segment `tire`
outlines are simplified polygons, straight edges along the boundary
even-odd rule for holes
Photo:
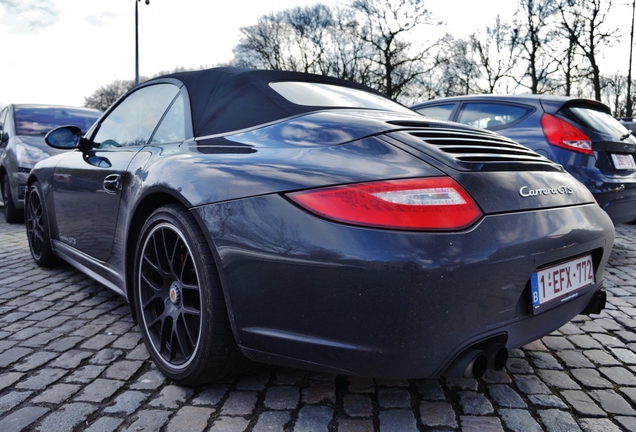
[[[4,205],[5,219],[7,223],[19,223],[24,221],[24,213],[18,210],[15,205],[11,191],[8,174],[5,173],[3,177],[2,186],[2,197]]]
[[[44,196],[40,185],[36,182],[30,187],[25,200],[26,230],[30,251],[33,258],[37,265],[41,267],[48,267],[60,264],[62,261],[54,252],[52,248],[48,218],[44,204]]]
[[[211,250],[198,224],[187,210],[177,205],[168,205],[158,209],[149,217],[142,228],[135,255],[134,292],[134,305],[142,337],[152,358],[161,372],[174,382],[183,385],[192,385],[215,381],[245,370],[252,363],[242,355],[233,337],[219,278]]]

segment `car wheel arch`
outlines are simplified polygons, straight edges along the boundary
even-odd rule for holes
[[[188,209],[192,206],[181,197],[165,191],[156,191],[146,195],[136,203],[131,215],[127,230],[125,255],[124,259],[126,288],[125,288],[127,299],[131,306],[131,312],[133,320],[137,323],[138,318],[133,306],[134,298],[134,259],[136,246],[140,236],[142,228],[146,221],[155,211],[161,207],[172,204],[181,205],[184,209]],[[192,212],[195,219],[201,228],[203,227],[197,213]],[[214,245],[212,241],[209,237],[206,230],[203,230],[210,245]],[[214,247],[211,247],[212,250],[218,265],[218,256]],[[225,291],[223,280],[221,276],[221,282],[223,290]],[[222,270],[219,266],[219,272]]]

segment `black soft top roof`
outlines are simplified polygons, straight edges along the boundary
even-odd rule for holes
[[[325,76],[286,71],[224,67],[202,70],[169,74],[150,81],[147,83],[166,78],[176,79],[184,84],[190,97],[194,137],[201,137],[243,129],[278,120],[295,115],[318,110],[325,107],[306,106],[294,104],[283,97],[269,86],[269,82],[282,81],[293,81],[323,83],[356,88],[377,94],[381,94],[365,86],[352,82]]]

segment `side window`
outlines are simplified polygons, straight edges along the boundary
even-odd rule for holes
[[[163,115],[179,91],[177,86],[170,84],[158,84],[141,88],[130,95],[117,106],[101,123],[96,135],[93,137],[93,141],[101,148],[107,148],[127,146],[139,146],[147,144]]]
[[[425,116],[440,120],[449,120],[453,109],[456,104],[444,104],[440,105],[428,106],[416,109],[417,112]]]
[[[465,103],[462,108],[457,121],[461,123],[484,129],[499,129],[511,123],[516,122],[532,112],[532,108],[515,105],[488,103]]]
[[[162,144],[183,142],[185,139],[185,118],[183,97],[180,93],[172,104],[169,110],[164,117],[152,138],[151,144]]]

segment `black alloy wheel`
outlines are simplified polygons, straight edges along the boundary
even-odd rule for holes
[[[246,363],[233,338],[218,274],[210,248],[201,230],[191,214],[185,209],[176,205],[169,205],[160,208],[151,215],[142,228],[135,256],[134,305],[143,339],[156,365],[167,377],[180,384],[187,385],[213,381],[234,373]]]
[[[24,217],[23,213],[18,210],[15,205],[11,191],[8,174],[6,172],[3,177],[2,184],[2,197],[4,205],[5,219],[7,223],[19,223],[23,221]]]
[[[55,265],[61,262],[60,258],[54,253],[52,248],[48,220],[44,205],[44,197],[40,186],[37,182],[30,186],[25,202],[26,224],[26,231],[31,254],[36,264],[42,267],[47,267]]]

